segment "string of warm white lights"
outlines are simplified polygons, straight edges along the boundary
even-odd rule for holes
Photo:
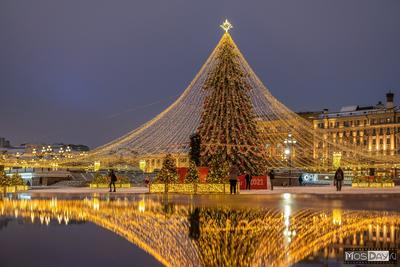
[[[284,167],[310,169],[330,169],[335,168],[339,165],[351,168],[366,168],[374,166],[397,166],[400,162],[400,156],[377,156],[372,154],[360,145],[348,143],[344,144],[338,143],[321,130],[315,129],[312,123],[303,118],[291,110],[273,96],[253,71],[236,45],[228,32],[233,26],[226,20],[221,26],[225,32],[218,44],[187,88],[175,102],[153,119],[129,133],[90,152],[89,155],[71,160],[61,160],[59,165],[68,166],[87,166],[98,160],[105,166],[111,166],[121,163],[137,163],[138,159],[155,155],[164,155],[168,153],[187,155],[189,148],[189,136],[199,130],[201,123],[207,97],[213,97],[213,90],[207,90],[208,80],[213,73],[217,73],[220,78],[224,78],[229,82],[239,84],[236,77],[231,76],[231,70],[226,70],[221,62],[221,54],[225,48],[230,49],[231,58],[240,69],[239,73],[246,82],[245,87],[252,106],[247,111],[255,115],[254,120],[257,126],[257,132],[252,131],[252,135],[257,136],[258,140],[252,144],[244,142],[223,142],[219,144],[216,140],[221,136],[208,136],[202,145],[210,151],[221,146],[229,150],[241,150],[252,151],[253,155],[264,155],[267,167],[279,168]],[[238,128],[226,128],[226,135],[237,135]],[[252,122],[246,121],[242,129],[252,129]],[[241,99],[241,105],[246,105],[246,101],[236,95],[228,99]],[[242,115],[236,121],[244,121],[243,109],[237,113]],[[283,141],[289,137],[295,141],[289,145]],[[218,121],[214,118],[206,123]],[[211,127],[210,124],[202,127]]]
[[[371,155],[360,146],[353,144],[337,144],[327,137],[322,131],[315,129],[311,123],[292,111],[274,97],[253,71],[232,39],[230,34],[226,32],[192,82],[177,101],[154,119],[131,133],[93,151],[90,158],[97,158],[104,161],[107,156],[128,158],[134,156],[144,156],[170,153],[177,154],[184,154],[188,152],[189,135],[197,131],[200,122],[205,100],[209,92],[203,89],[205,83],[218,64],[220,48],[228,44],[233,47],[233,54],[238,55],[234,58],[241,67],[251,88],[248,92],[253,106],[260,136],[266,147],[268,167],[288,167],[287,157],[284,153],[284,140],[290,133],[296,142],[291,155],[292,159],[290,167],[307,168],[328,168],[332,166],[335,155],[340,155],[340,165],[347,167],[366,167],[374,165],[399,162],[399,158],[392,156],[380,157]],[[323,144],[323,148],[316,148],[315,144]],[[244,144],[238,144],[237,146],[246,147],[252,147]],[[228,147],[235,146],[234,144],[223,144]]]

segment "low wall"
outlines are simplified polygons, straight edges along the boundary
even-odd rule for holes
[[[89,187],[94,189],[99,188],[109,188],[109,184],[90,184]],[[116,183],[115,186],[117,188],[130,188],[131,186],[131,184],[129,183]]]
[[[204,194],[215,193],[230,194],[230,184],[224,183],[218,184],[196,183],[198,184],[191,183],[193,184],[159,184],[155,183],[149,185],[149,193],[169,193]],[[239,189],[239,183],[237,186],[237,194],[241,190]]]
[[[28,186],[24,185],[19,185],[17,186],[10,186],[0,187],[0,192],[3,193],[14,193],[22,191],[26,191],[28,190]]]
[[[374,182],[370,182],[372,183],[366,182],[353,182],[352,185],[352,187],[359,188],[392,188],[395,186],[394,182],[380,182],[382,183]]]

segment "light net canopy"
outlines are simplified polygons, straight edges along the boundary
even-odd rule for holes
[[[115,140],[92,151],[84,161],[99,160],[109,165],[124,162],[132,162],[138,159],[152,155],[175,154],[187,154],[189,150],[189,136],[198,131],[201,124],[204,130],[204,117],[205,107],[210,104],[208,100],[216,90],[210,82],[210,77],[216,73],[227,84],[235,84],[239,78],[233,75],[229,68],[224,68],[223,60],[226,60],[227,50],[229,57],[229,61],[234,62],[236,70],[240,75],[241,83],[244,84],[246,97],[250,100],[250,107],[243,108],[239,105],[237,114],[251,113],[250,119],[253,126],[246,128],[253,129],[251,135],[257,137],[257,142],[238,143],[234,140],[216,143],[219,137],[213,139],[215,143],[209,145],[218,145],[224,147],[256,148],[265,159],[267,167],[291,167],[311,169],[326,168],[335,168],[339,165],[346,167],[369,167],[379,165],[389,166],[400,161],[397,156],[375,156],[356,144],[343,145],[332,141],[320,129],[314,129],[312,123],[301,117],[283,104],[272,95],[253,71],[228,32],[231,27],[226,26],[225,32],[218,44],[187,88],[175,102],[153,119],[129,133]],[[222,97],[220,101],[220,112],[224,113],[224,107],[230,104],[223,101],[234,101],[236,98]],[[241,130],[240,126],[234,125],[223,134],[228,135],[233,132]],[[229,116],[219,114],[220,118],[229,118]],[[221,93],[229,94],[229,91]]]

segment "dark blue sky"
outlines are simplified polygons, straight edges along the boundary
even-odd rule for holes
[[[162,111],[185,89],[218,41],[222,33],[218,26],[227,17],[233,24],[232,36],[255,71],[275,96],[295,111],[332,109],[351,104],[375,104],[379,100],[384,100],[384,94],[391,88],[400,98],[400,0],[290,0],[228,1],[149,0],[143,1],[117,0],[0,0],[0,135],[8,138],[15,144],[26,142],[59,142],[88,144],[92,147],[103,144],[133,129]]]

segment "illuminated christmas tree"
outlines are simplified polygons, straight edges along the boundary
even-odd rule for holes
[[[209,172],[207,176],[207,182],[210,183],[220,183],[227,182],[229,174],[229,165],[228,161],[224,159],[223,153],[222,149],[218,151],[213,155],[212,155],[210,160],[208,164],[209,168]]]
[[[0,186],[8,186],[23,185],[25,184],[24,181],[21,176],[17,173],[15,173],[11,176],[7,176],[4,172],[0,172]]]
[[[198,133],[197,133],[190,135],[190,145],[189,156],[190,160],[194,162],[196,166],[200,166],[200,157],[201,141],[200,137]]]
[[[189,164],[189,167],[188,172],[185,177],[185,183],[198,183],[199,181],[199,176],[197,167],[194,161],[191,160]]]
[[[14,185],[23,185],[25,184],[23,179],[20,174],[16,173],[14,173],[11,177],[11,184]]]
[[[176,168],[176,164],[174,159],[171,154],[167,154],[165,158],[164,157],[163,165],[157,177],[157,181],[164,183],[176,183],[178,180],[178,176]]]
[[[227,161],[230,165],[234,164],[238,166],[241,171],[248,171],[253,174],[262,174],[265,168],[264,155],[264,148],[258,131],[252,104],[249,93],[252,88],[248,80],[242,65],[240,64],[239,59],[240,55],[231,37],[227,31],[231,27],[228,25],[222,25],[226,32],[217,48],[216,55],[216,63],[213,69],[209,73],[202,89],[208,91],[203,107],[203,112],[201,118],[201,122],[198,128],[198,133],[201,138],[201,153],[202,163],[210,167],[214,157],[217,153],[221,153],[222,160]]]

